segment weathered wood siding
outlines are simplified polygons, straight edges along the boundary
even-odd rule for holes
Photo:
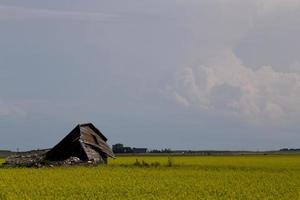
[[[107,163],[107,156],[114,157],[114,155],[110,147],[106,143],[107,139],[100,131],[91,124],[84,124],[76,126],[62,141],[61,141],[47,153],[46,158],[50,160],[63,160],[67,159],[72,156],[73,157],[77,157],[84,161],[102,162]]]

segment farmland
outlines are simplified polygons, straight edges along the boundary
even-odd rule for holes
[[[0,199],[300,199],[300,156],[296,155],[261,155],[249,156],[175,156],[171,157],[165,156],[128,156],[120,157],[114,160],[109,160],[109,166],[91,167],[65,167],[32,169],[26,168],[20,168],[12,169],[4,168],[0,169]]]

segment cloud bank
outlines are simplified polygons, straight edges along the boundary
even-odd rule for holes
[[[187,29],[191,32],[191,36],[199,39],[192,47],[192,57],[188,59],[187,65],[180,67],[175,76],[172,88],[171,93],[178,103],[190,109],[221,116],[241,118],[248,122],[255,123],[283,124],[293,122],[299,122],[300,110],[300,85],[299,62],[295,61],[291,65],[278,67],[276,70],[272,66],[268,65],[256,66],[256,69],[251,68],[238,57],[235,51],[236,46],[240,44],[248,35],[256,32],[260,26],[264,26],[265,19],[269,19],[276,15],[280,15],[284,20],[286,14],[292,10],[298,9],[300,1],[287,1],[252,1],[248,3],[232,0],[230,1],[219,1],[213,5],[207,4],[214,12],[204,14],[200,11],[204,5],[194,2],[198,12],[190,13],[186,15]],[[268,23],[277,24],[276,20],[267,20]],[[281,37],[280,40],[288,40],[288,38]]]
[[[273,122],[295,120],[299,119],[300,110],[299,106],[300,98],[300,75],[296,73],[275,72],[270,66],[263,66],[256,71],[241,64],[240,60],[231,52],[227,52],[227,54],[217,58],[224,62],[218,65],[186,67],[181,70],[176,77],[176,85],[174,89],[174,96],[178,102],[187,107],[220,114],[234,115],[238,117],[242,117],[252,122]],[[221,57],[226,55],[225,59]],[[227,60],[227,64],[223,61]]]

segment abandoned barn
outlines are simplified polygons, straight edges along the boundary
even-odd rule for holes
[[[45,159],[52,161],[58,161],[65,160],[71,157],[76,157],[83,161],[89,161],[95,163],[107,163],[107,158],[110,157],[114,158],[115,157],[112,150],[107,143],[107,139],[91,122],[86,124],[80,124],[75,127],[70,133],[55,146],[51,150],[46,153]]]
[[[52,149],[38,150],[26,152],[20,152],[10,156],[6,160],[4,165],[8,166],[17,167],[36,167],[60,165],[66,165],[89,164],[106,164],[108,157],[115,157],[112,150],[107,143],[107,138],[91,123],[77,125],[71,132],[56,145]]]

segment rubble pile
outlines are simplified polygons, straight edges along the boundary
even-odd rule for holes
[[[45,154],[41,153],[33,153],[29,154],[26,154],[14,155],[7,158],[4,164],[5,166],[16,167],[40,167],[44,160],[45,156]]]
[[[45,153],[33,153],[31,154],[15,155],[8,157],[3,165],[7,167],[34,167],[38,168],[43,167],[65,166],[82,165],[94,165],[98,164],[96,162],[88,161],[83,161],[81,160],[77,157],[71,157],[65,160],[61,161],[49,161],[45,159]]]
[[[81,160],[77,157],[71,157],[67,159],[62,161],[57,161],[51,162],[52,165],[59,166],[67,166],[76,165],[85,164],[87,163]]]

